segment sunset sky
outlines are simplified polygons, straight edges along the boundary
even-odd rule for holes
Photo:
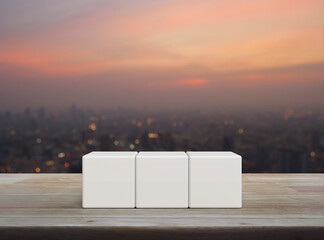
[[[0,0],[0,110],[13,110],[43,106],[51,108],[67,107],[74,103],[81,107],[103,108],[114,107],[152,107],[157,108],[180,107],[248,107],[279,106],[306,106],[321,105],[324,101],[324,0],[215,0],[211,1],[207,0],[96,0]]]

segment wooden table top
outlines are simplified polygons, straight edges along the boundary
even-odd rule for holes
[[[240,239],[245,236],[251,239],[267,236],[273,238],[283,233],[287,236],[306,236],[310,239],[316,239],[324,233],[324,174],[243,174],[243,207],[239,209],[81,209],[81,174],[0,174],[0,239],[5,239],[13,236],[30,237],[44,236],[50,232],[77,237],[81,234],[85,240],[88,233],[91,238],[106,236],[112,236],[120,239],[130,237],[139,238],[159,236],[161,240],[165,235],[169,238],[186,239],[190,237],[209,239],[220,236]]]

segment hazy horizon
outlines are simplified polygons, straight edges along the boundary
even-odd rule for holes
[[[45,107],[49,109],[69,108],[73,103],[82,108],[102,109],[116,107],[164,109],[190,108],[249,109],[258,109],[276,107],[323,107],[324,97],[324,2],[316,0],[279,1],[275,0],[231,1],[138,0],[134,1],[124,0],[99,1],[81,0],[62,1],[36,0],[25,1],[13,0],[0,0],[0,111]]]

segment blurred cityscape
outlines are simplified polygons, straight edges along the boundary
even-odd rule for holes
[[[52,111],[42,108],[36,110],[28,109],[22,112],[14,113],[9,111],[0,113],[0,173],[19,172],[25,173],[40,172],[70,172],[77,173],[82,172],[81,160],[83,155],[92,151],[166,150],[173,151],[202,151],[231,150],[243,156],[243,172],[276,172],[280,173],[315,172],[324,172],[324,109],[276,109],[265,111],[236,111],[228,112],[213,110],[192,110],[156,111],[129,109],[122,108],[98,111],[81,109],[74,105],[68,109],[60,111]]]

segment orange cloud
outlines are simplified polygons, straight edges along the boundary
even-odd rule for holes
[[[146,87],[153,88],[151,87],[158,88],[192,88],[194,89],[199,88],[203,88],[207,86],[208,82],[206,79],[200,78],[194,78],[190,79],[186,79],[166,81],[151,82],[147,84],[146,83]]]
[[[130,69],[149,70],[157,70],[163,68],[183,68],[188,65],[200,65],[212,72],[232,72],[251,69],[261,69],[324,61],[322,44],[324,37],[322,26],[323,18],[320,14],[322,6],[318,0],[283,0],[267,1],[261,0],[248,2],[235,0],[223,1],[197,1],[181,0],[179,1],[162,1],[158,3],[145,5],[111,14],[114,10],[104,6],[83,14],[58,22],[46,28],[37,29],[33,32],[21,31],[21,37],[17,37],[12,41],[5,38],[1,39],[0,54],[0,61],[18,66],[22,66],[51,75],[75,75],[98,74],[118,68],[126,71]],[[188,86],[204,86],[204,83],[174,81],[170,84]],[[4,49],[21,49],[13,51],[4,53]]]

